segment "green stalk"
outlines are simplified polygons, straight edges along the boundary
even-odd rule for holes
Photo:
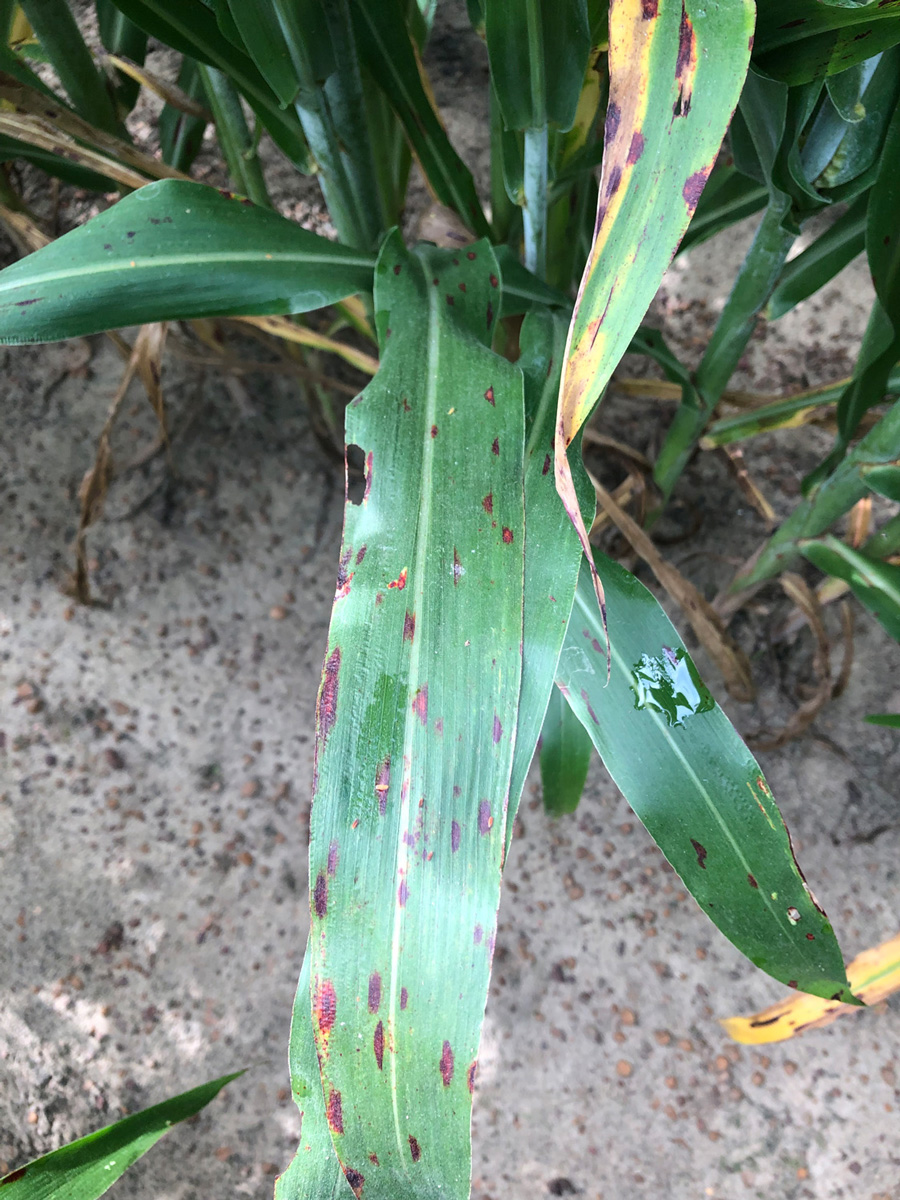
[[[767,302],[777,283],[795,235],[785,230],[782,225],[787,201],[785,197],[785,203],[769,203],[695,376],[696,393],[685,397],[676,412],[655,466],[654,478],[666,499],[670,495],[751,338],[758,315]]]
[[[247,124],[238,94],[229,77],[216,68],[197,63],[198,69],[215,123],[218,140],[226,161],[235,189],[262,207],[272,208],[253,138]]]
[[[791,515],[767,542],[751,568],[736,577],[730,590],[735,591],[752,586],[784,570],[795,560],[799,553],[797,545],[800,540],[819,536],[869,492],[866,476],[868,467],[896,462],[900,445],[900,400],[893,405],[870,431],[848,454],[831,475],[802,500]]]
[[[66,0],[22,0],[22,7],[41,45],[56,71],[62,85],[80,116],[107,132],[117,134],[121,132],[114,106],[101,73],[96,69],[93,58],[81,35],[74,17]]]
[[[546,124],[536,128],[527,128],[524,132],[524,169],[523,180],[525,201],[523,211],[525,266],[540,279],[546,279],[547,266],[548,129]]]

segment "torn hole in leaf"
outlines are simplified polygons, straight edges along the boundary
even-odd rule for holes
[[[357,444],[347,444],[345,453],[346,475],[346,498],[348,503],[358,506],[362,503],[366,492],[366,459],[364,451]]]

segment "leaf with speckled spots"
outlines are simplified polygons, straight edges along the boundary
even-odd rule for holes
[[[826,916],[808,888],[793,855],[788,832],[758,764],[702,682],[677,633],[653,595],[617,563],[598,554],[615,635],[611,642],[612,675],[606,687],[606,650],[588,569],[583,568],[556,679],[590,736],[612,778],[706,914],[752,963],[785,984],[816,995],[853,1003],[838,943]]]
[[[218,316],[300,313],[325,306],[372,287],[374,257],[317,236],[275,213],[194,182],[164,181],[143,187],[87,223],[0,272],[0,343],[17,344],[51,341],[156,321]]]
[[[330,1135],[351,1188],[369,1200],[440,1196],[464,1200],[469,1194],[472,1090],[494,941],[522,670],[525,510],[523,490],[524,414],[522,372],[488,348],[500,302],[500,267],[486,241],[452,252],[424,245],[409,253],[396,232],[383,245],[375,275],[375,309],[381,352],[380,373],[346,411],[346,440],[361,447],[366,464],[365,495],[347,503],[337,589],[317,707],[316,761],[310,849],[311,913],[310,1004]]]
[[[753,0],[611,0],[609,20],[610,94],[595,232],[571,324],[558,406],[555,469],[557,486],[590,560],[587,532],[579,512],[566,450],[591,412],[643,316],[695,210],[740,93],[749,58],[754,11]],[[599,601],[603,603],[599,577],[594,576]]]

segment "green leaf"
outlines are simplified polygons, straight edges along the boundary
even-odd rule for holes
[[[753,64],[772,77],[791,84],[801,84],[815,79],[840,73],[900,41],[900,0],[873,0],[861,6],[839,7],[810,0],[759,0]]]
[[[360,0],[350,0],[360,56],[363,64],[385,93],[404,128],[408,141],[425,177],[438,200],[456,212],[467,226],[482,237],[488,233],[488,227],[471,174],[452,146],[422,82],[415,50],[398,0],[380,0],[377,5]]]
[[[591,47],[591,40],[586,0],[486,0],[484,14],[486,39],[492,80],[507,129],[539,128],[553,122],[560,130],[569,130],[573,124]]]
[[[576,811],[581,798],[588,772],[592,747],[591,738],[558,688],[554,687],[545,717],[541,736],[540,763],[544,808],[554,815],[570,814]]]
[[[869,492],[868,477],[871,468],[895,463],[900,442],[900,402],[895,402],[880,420],[848,453],[831,474],[816,484],[764,546],[751,569],[735,577],[731,590],[736,591],[753,585],[787,568],[800,554],[799,544],[802,540],[819,536]]]
[[[889,122],[900,97],[900,47],[896,47],[881,54],[871,80],[863,93],[863,101],[866,111],[865,119],[846,128],[831,159],[824,168],[816,184],[820,189],[829,191],[835,200],[853,199],[848,190],[853,181],[859,181],[858,186],[871,186],[875,175],[869,178],[867,173],[873,170],[882,151]]]
[[[311,173],[313,168],[299,122],[294,113],[281,107],[277,98],[248,55],[222,33],[214,15],[200,0],[113,0],[117,7],[136,24],[167,45],[228,74],[263,122],[277,145],[302,172]]]
[[[768,302],[766,314],[771,321],[779,318],[823,287],[865,249],[866,209],[868,196],[863,195],[821,235],[785,266]]]
[[[863,120],[867,114],[862,101],[864,90],[875,64],[870,58],[865,62],[858,63],[844,71],[828,76],[826,80],[826,87],[830,100],[844,121],[853,124]]]
[[[0,342],[18,344],[61,339],[152,321],[212,316],[298,313],[325,306],[356,292],[371,289],[373,258],[326,240],[269,211],[199,184],[166,180],[142,188],[80,227],[0,273]]]
[[[106,1192],[118,1178],[176,1124],[197,1114],[230,1082],[244,1073],[239,1070],[173,1097],[46,1154],[0,1178],[3,1200],[95,1200]]]
[[[871,724],[891,728],[900,729],[900,714],[869,714],[864,717],[865,721]]]
[[[456,253],[423,246],[410,254],[396,232],[384,243],[376,272],[375,301],[382,356],[380,372],[346,414],[346,437],[366,455],[366,491],[360,504],[347,503],[337,591],[317,709],[317,754],[311,826],[311,999],[327,1116],[336,1150],[352,1188],[372,1200],[437,1195],[464,1200],[469,1192],[471,1091],[490,971],[520,692],[525,537],[523,488],[524,409],[521,372],[488,349],[499,301],[499,268],[487,242]]]
[[[606,647],[588,570],[583,568],[556,680],[590,735],[610,775],[709,918],[756,965],[781,982],[816,995],[854,1002],[848,988],[840,950],[830,925],[806,885],[793,856],[787,831],[759,766],[701,680],[677,633],[651,593],[617,563],[598,555],[607,595],[613,674],[606,685]]]
[[[896,465],[875,467],[865,471],[865,480],[869,487],[883,497],[896,502],[900,502],[900,468]],[[900,386],[900,372],[898,372],[897,385]]]
[[[854,594],[875,616],[892,638],[900,642],[900,567],[874,559],[832,536],[827,536],[821,540],[801,543],[800,548],[805,557],[821,570],[848,583]]]

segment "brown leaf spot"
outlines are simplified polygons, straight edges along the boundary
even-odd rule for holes
[[[474,1089],[477,1070],[477,1060],[474,1060],[470,1065],[467,1072],[467,1084],[470,1094],[474,1093]]]
[[[28,1169],[28,1166],[24,1166],[10,1173],[0,1181],[0,1186],[10,1184],[24,1177]]]
[[[451,295],[447,293],[446,297],[446,302],[448,306],[455,306],[455,298]]]
[[[491,287],[496,289],[499,285],[499,281],[497,276],[491,272],[489,279]]]
[[[438,434],[438,429],[437,425],[432,425],[430,432],[432,439],[436,438]]]
[[[380,1165],[379,1160],[377,1154],[373,1152],[373,1153],[369,1154],[369,1160],[376,1166]]]
[[[450,1086],[453,1077],[454,1069],[454,1058],[450,1041],[444,1040],[440,1062],[440,1071],[444,1087]]]
[[[589,696],[585,689],[581,689],[581,697],[586,706],[589,716],[595,724],[599,725],[599,721],[590,703]]]
[[[401,273],[402,268],[400,264],[395,264],[393,268],[393,272],[396,277]]]
[[[498,744],[502,736],[502,725],[498,717],[495,712],[493,722],[493,728],[492,735],[494,744]]]
[[[480,835],[486,835],[491,829],[493,825],[493,819],[490,802],[485,799],[480,802],[478,816],[478,827]]]
[[[483,499],[482,506],[486,514],[492,515],[493,511],[493,496],[491,491]]]
[[[405,907],[408,899],[408,888],[405,879],[402,879],[398,889],[398,903],[401,908]]]
[[[461,841],[461,828],[459,822],[454,819],[451,823],[451,850],[454,854],[458,851]]]
[[[815,935],[810,932],[805,935],[806,936],[806,940],[811,940],[809,941],[815,940]]]
[[[338,691],[339,672],[341,663],[341,651],[339,647],[335,647],[325,664],[318,702],[317,713],[320,737],[324,744],[335,722]]]
[[[314,1005],[314,1014],[317,1025],[326,1042],[336,1020],[336,996],[334,987],[330,979],[319,982],[315,992]]]
[[[376,971],[370,975],[368,986],[368,1007],[371,1014],[376,1014],[380,1006],[382,985],[380,973]]]
[[[608,198],[614,194],[620,185],[622,176],[622,169],[618,164],[612,167],[606,182],[605,193]]]
[[[379,1070],[383,1070],[383,1062],[385,1043],[384,1028],[383,1023],[380,1019],[374,1031],[373,1038],[373,1049],[377,1065]]]
[[[404,567],[401,571],[397,579],[388,583],[387,586],[390,589],[402,590],[406,587],[408,574],[408,568]]]
[[[495,407],[495,399],[493,387],[489,386],[485,392],[484,397],[491,405]]]
[[[414,638],[416,621],[414,615],[407,610],[404,619],[403,640],[412,642]]]
[[[363,544],[357,553],[355,561],[357,565],[361,564],[366,554],[367,546]]]
[[[685,183],[682,192],[684,201],[691,212],[695,209],[698,203],[707,179],[709,171],[707,168],[692,174]]]
[[[706,870],[706,865],[705,861],[708,853],[705,847],[695,839],[691,838],[690,840],[697,857],[697,863],[700,868]]]
[[[327,862],[327,871],[330,878],[335,876],[339,860],[339,844],[336,840],[332,840],[329,847]]]
[[[511,544],[514,539],[513,531],[504,525],[502,532],[502,539],[505,544]]]
[[[752,874],[748,873],[748,881],[751,887],[758,890],[758,882]]]
[[[414,1163],[419,1161],[421,1154],[421,1150],[418,1141],[413,1135],[409,1135],[408,1139],[412,1160]]]
[[[491,449],[493,454],[499,456],[500,451],[499,448],[499,438],[495,437],[493,441]]]
[[[795,980],[791,980],[787,982],[787,986],[792,989],[798,989],[798,982]],[[835,995],[832,999],[840,999],[840,994]]]
[[[348,1183],[356,1197],[360,1197],[365,1179],[361,1173],[353,1168],[344,1166],[343,1170]],[[395,273],[400,269],[395,266]]]
[[[408,992],[405,987],[401,987],[400,1002],[400,1006],[401,1010],[405,1010],[407,1008],[408,1000]]]
[[[550,470],[551,462],[551,458],[549,454],[545,455],[545,459],[542,470],[542,476],[546,476]]]
[[[469,251],[466,256],[468,260],[473,261],[478,257],[474,251]]]
[[[327,907],[327,881],[324,873],[319,873],[316,880],[313,897],[314,901],[314,909],[317,917],[322,918],[326,917]]]
[[[481,944],[483,937],[483,928],[480,924],[476,924],[473,933],[473,940],[476,945]]]
[[[634,165],[640,158],[643,152],[645,144],[643,134],[639,131],[635,131],[632,137],[628,153],[627,160],[628,165]]]
[[[327,1106],[327,1117],[329,1126],[333,1133],[343,1134],[344,1130],[343,1126],[341,1093],[334,1087],[330,1093]]]
[[[428,686],[426,684],[417,689],[411,705],[413,712],[417,715],[423,726],[427,724],[428,700]]]
[[[621,110],[619,105],[615,101],[611,101],[608,105],[605,124],[605,141],[607,145],[614,140],[619,127],[621,116]]]

